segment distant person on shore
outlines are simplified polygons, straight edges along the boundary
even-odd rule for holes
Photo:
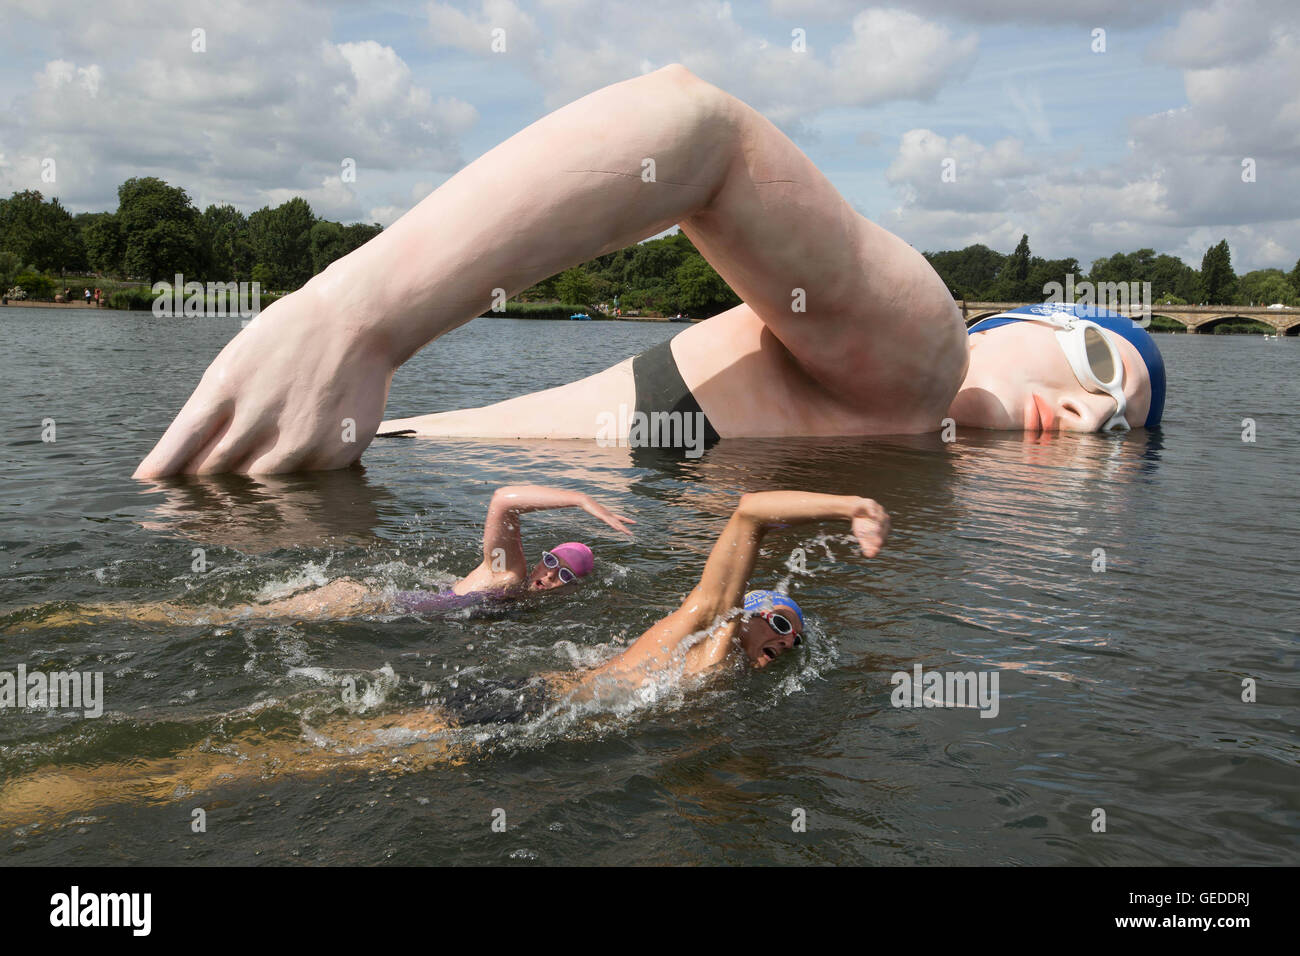
[[[856,212],[798,148],[760,113],[677,64],[596,91],[539,120],[460,171],[389,228],[268,308],[223,349],[162,438],[135,471],[139,478],[185,472],[276,472],[343,467],[357,460],[380,426],[393,372],[426,344],[489,310],[495,294],[513,295],[550,276],[678,225],[744,303],[693,326],[663,345],[582,380],[481,408],[383,422],[383,430],[413,429],[418,436],[594,439],[605,415],[631,422],[620,410],[697,416],[710,438],[933,433],[951,418],[958,426],[1035,432],[1116,430],[1159,423],[1164,397],[1164,369],[1151,337],[1126,320],[1087,325],[1088,316],[1023,313],[969,334],[946,285],[917,250]],[[357,441],[341,440],[343,419],[356,422]]]
[[[510,725],[544,723],[550,716],[584,710],[604,711],[653,700],[676,689],[691,691],[724,674],[768,667],[804,643],[804,612],[789,594],[768,590],[746,591],[766,533],[778,528],[827,521],[846,521],[863,555],[874,558],[888,537],[890,517],[873,499],[791,491],[769,491],[744,495],[715,543],[698,582],[677,609],[648,628],[624,650],[596,667],[482,681],[461,675],[440,699],[428,706],[385,714],[342,716],[305,729],[306,741],[255,728],[213,747],[210,740],[168,757],[135,758],[94,768],[74,765],[0,779],[0,826],[122,801],[169,802],[220,786],[279,775],[314,775],[353,769],[398,772],[440,762],[466,759],[474,740]],[[474,737],[456,733],[467,728]]]
[[[217,623],[269,619],[334,619],[371,614],[415,612],[421,614],[449,613],[487,603],[497,604],[531,594],[557,590],[580,582],[594,569],[594,554],[587,544],[569,541],[542,552],[536,564],[529,569],[521,535],[520,516],[530,512],[578,507],[616,530],[631,536],[628,526],[636,521],[613,512],[584,493],[542,486],[504,486],[492,495],[484,528],[482,561],[475,569],[442,591],[413,590],[386,594],[345,577],[282,600],[230,608],[185,606],[168,602],[141,604],[99,604],[47,615],[30,625],[20,625],[17,630],[68,626],[106,617],[149,623]]]
[[[84,289],[84,300],[86,305],[89,306],[92,296],[91,289],[88,287]]]
[[[97,308],[101,306],[101,298],[102,294],[101,289],[97,287],[94,291],[94,301]]]

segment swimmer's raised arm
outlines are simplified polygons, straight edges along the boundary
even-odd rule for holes
[[[735,608],[740,607],[763,537],[771,528],[830,520],[848,520],[864,556],[875,557],[888,535],[890,520],[884,508],[872,499],[794,491],[770,491],[745,494],[714,546],[698,584],[675,611],[652,626],[622,654],[584,678],[609,678],[638,683],[652,672],[671,666],[683,640],[717,623]],[[734,620],[717,627],[708,637],[688,650],[684,671],[697,674],[721,662],[728,653],[736,624]]]
[[[482,563],[461,581],[458,590],[465,586],[475,589],[506,586],[528,577],[529,569],[522,541],[520,516],[524,513],[565,508],[580,508],[616,530],[631,536],[632,532],[628,525],[635,524],[634,520],[614,512],[585,493],[551,487],[531,485],[502,486],[493,493],[484,527]]]

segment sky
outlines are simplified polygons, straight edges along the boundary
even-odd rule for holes
[[[131,176],[156,176],[186,189],[198,207],[226,202],[248,212],[301,194],[326,218],[389,224],[457,170],[534,120],[595,89],[677,62],[758,109],[790,136],[859,212],[927,252],[980,242],[1007,253],[1026,232],[1035,255],[1078,258],[1085,269],[1095,258],[1146,247],[1179,256],[1197,268],[1207,247],[1226,237],[1236,270],[1294,267],[1300,255],[1300,1],[1282,0],[919,0],[882,7],[834,0],[620,0],[501,0],[367,4],[286,0],[4,0],[0,8],[0,195],[35,188],[76,212],[116,209],[116,187]]]

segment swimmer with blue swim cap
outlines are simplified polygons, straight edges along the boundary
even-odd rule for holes
[[[764,666],[788,650],[801,644],[804,621],[802,610],[788,594],[771,590],[754,590],[745,593],[743,607],[747,619],[738,630],[741,644],[750,660],[758,667]]]
[[[762,669],[800,645],[806,622],[802,609],[790,595],[772,590],[748,590],[763,537],[771,531],[791,525],[827,521],[847,521],[863,555],[874,558],[888,537],[890,518],[880,503],[868,498],[785,490],[744,494],[714,546],[699,581],[677,610],[652,626],[619,656],[583,676],[578,683],[593,686],[616,682],[635,689],[665,673],[688,681],[741,658]]]
[[[1134,321],[1113,312],[1089,305],[1050,302],[1018,308],[979,320],[969,327],[970,362],[964,383],[949,411],[959,425],[1041,432],[1072,431],[1123,432],[1135,427],[1153,428],[1161,424],[1165,395],[1165,367],[1154,338]]]

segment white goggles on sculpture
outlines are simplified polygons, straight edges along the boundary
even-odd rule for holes
[[[1117,402],[1117,409],[1099,429],[1102,433],[1125,432],[1131,429],[1125,417],[1126,399],[1123,390],[1124,367],[1121,356],[1107,329],[1094,322],[1063,312],[1055,312],[1048,315],[1040,315],[1021,313],[1003,313],[987,318],[1004,318],[1043,323],[1051,326],[1078,381],[1090,392],[1109,395]]]

